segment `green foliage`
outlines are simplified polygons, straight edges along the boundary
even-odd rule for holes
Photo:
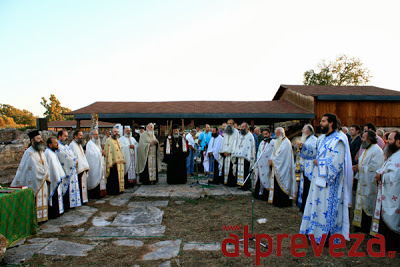
[[[363,64],[360,59],[352,57],[352,59],[346,55],[339,55],[335,60],[328,63],[324,61],[318,64],[318,73],[312,69],[304,72],[304,85],[332,85],[336,86],[355,85],[364,85],[368,83],[372,77],[369,70],[363,67]]]
[[[56,95],[51,94],[49,100],[46,100],[45,97],[42,97],[42,101],[40,103],[46,110],[47,111],[43,113],[48,122],[54,121],[71,120],[72,120],[72,116],[65,115],[65,113],[67,113],[71,111],[70,109],[62,106],[61,105],[60,101],[54,96]]]
[[[36,119],[37,117],[33,115],[34,114],[29,111],[24,109],[22,110],[16,108],[10,105],[6,104],[0,104],[0,127],[11,127],[15,128],[22,127],[28,127],[30,126],[35,127],[36,125]]]

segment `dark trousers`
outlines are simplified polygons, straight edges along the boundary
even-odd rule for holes
[[[250,171],[249,169],[250,167],[250,162],[246,160],[244,160],[244,180],[246,179]],[[251,177],[249,177],[246,182],[245,182],[243,186],[241,186],[241,189],[245,190],[249,190],[251,186]]]
[[[233,165],[231,162],[230,166],[229,171],[227,182],[228,183],[224,183],[226,186],[233,187],[237,186],[237,177],[233,172]],[[224,181],[225,171],[225,163],[224,161],[222,168],[222,181]]]
[[[302,199],[302,203],[300,209],[301,212],[304,213],[304,211],[308,195],[311,182],[310,181],[307,177],[303,176],[304,177],[303,190]]]
[[[99,199],[101,198],[100,189],[100,185],[101,184],[97,185],[94,189],[88,190],[88,198],[91,199]]]
[[[379,231],[377,231],[385,237],[385,246],[386,251],[395,251],[400,252],[400,234],[393,231],[389,228],[383,220],[381,215],[379,225]]]
[[[58,217],[62,214],[59,213],[59,203],[58,199],[59,195],[58,196],[58,191],[56,190],[52,197],[52,206],[48,205],[48,215],[49,219],[53,219]]]
[[[253,194],[254,198],[266,201],[268,201],[269,194],[269,190],[263,188],[263,192],[262,194],[258,193],[260,192],[261,185],[260,180],[259,178],[256,183],[255,188]]]
[[[276,177],[274,177],[274,190],[273,194],[274,194],[273,202],[272,204],[277,207],[288,207],[292,206],[292,201],[289,197],[280,187],[277,181]]]
[[[110,173],[108,178],[107,179],[107,183],[106,187],[107,191],[107,194],[112,195],[116,195],[120,193],[119,190],[119,185],[118,172],[117,165],[113,165],[110,169]]]

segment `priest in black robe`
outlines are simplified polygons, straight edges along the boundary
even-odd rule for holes
[[[164,157],[163,161],[167,164],[167,184],[185,184],[187,181],[187,174],[186,159],[189,154],[187,141],[179,134],[179,125],[173,125],[173,135],[168,135],[165,142]]]

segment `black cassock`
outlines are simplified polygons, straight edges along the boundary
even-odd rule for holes
[[[182,135],[177,140],[172,136],[168,136],[165,141],[164,152],[164,157],[163,161],[167,164],[167,184],[185,184],[187,181],[187,174],[186,159],[189,155],[188,146],[186,140],[182,140]],[[170,152],[171,153],[167,154],[167,143],[170,142]],[[186,152],[183,151],[182,142],[185,142],[186,146]]]

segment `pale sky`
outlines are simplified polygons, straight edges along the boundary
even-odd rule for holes
[[[314,0],[271,1],[263,0],[158,0],[70,0],[66,1],[38,0],[0,0],[0,75],[1,103],[32,111],[35,115],[42,116],[45,110],[40,104],[42,95],[47,98],[54,93],[62,105],[74,110],[98,101],[164,101],[195,100],[271,100],[280,84],[302,84],[304,71],[315,68],[321,60],[333,60],[339,53],[360,59],[372,73],[371,85],[400,91],[400,86],[398,81],[400,56],[400,30],[399,1],[339,0],[334,1]]]

